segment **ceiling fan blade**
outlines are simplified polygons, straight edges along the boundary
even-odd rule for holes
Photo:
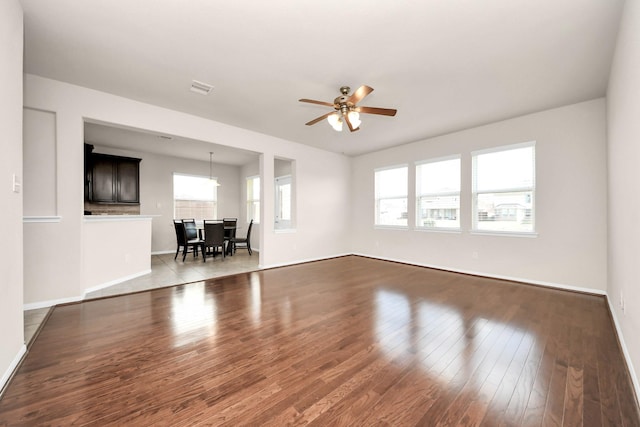
[[[363,85],[355,91],[347,101],[355,105],[374,90],[374,89],[368,86],[364,85]]]
[[[349,129],[352,132],[356,131],[360,129],[359,127],[354,128],[352,124],[348,114],[345,114],[343,117],[344,121],[346,122]]]
[[[334,104],[327,102],[320,101],[308,99],[299,99],[299,102],[311,103],[314,104],[332,107],[334,107]]]
[[[371,107],[356,107],[355,110],[361,113],[374,114],[390,116],[395,116],[398,110],[394,109],[381,108]]]
[[[336,112],[332,111],[308,122],[307,121],[306,125],[309,126],[313,125],[325,119],[330,115]]]

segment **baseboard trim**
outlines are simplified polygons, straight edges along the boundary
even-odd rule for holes
[[[23,359],[27,352],[27,348],[25,344],[23,344],[3,375],[0,379],[0,397],[1,399],[10,381],[15,374]]]
[[[627,366],[627,368],[631,378],[635,393],[636,403],[640,403],[640,383],[633,364],[632,359],[625,341],[623,333],[617,318],[616,312],[615,312],[611,302],[611,298],[607,295],[606,299],[608,304],[609,312],[613,322],[618,341],[620,344]]]
[[[61,304],[65,304],[77,302],[82,301],[83,297],[81,295],[76,297],[72,297],[38,302],[25,304],[23,306],[23,310],[30,310],[43,308],[50,307]]]
[[[376,256],[360,253],[353,253],[353,255],[393,262],[446,271],[457,273],[490,278],[515,282],[563,290],[582,293],[602,296],[606,296],[606,291],[590,288],[540,281],[517,277],[498,275],[493,275],[488,273],[469,270],[459,269],[428,264],[412,262],[405,260]]]
[[[85,289],[83,297],[84,299],[88,293],[94,292],[114,285],[130,280],[149,274],[153,271],[149,269],[143,271],[126,276],[95,286]]]

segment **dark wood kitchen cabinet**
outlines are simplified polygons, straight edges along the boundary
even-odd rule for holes
[[[89,197],[88,201],[96,203],[116,203],[135,204],[139,203],[139,166],[141,159],[117,156],[102,154],[92,153],[90,162],[91,168],[89,187]]]

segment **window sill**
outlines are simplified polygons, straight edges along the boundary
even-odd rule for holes
[[[61,216],[23,216],[23,223],[60,223],[62,218]]]
[[[374,229],[394,230],[408,231],[408,226],[403,226],[385,225],[374,225]]]
[[[290,228],[286,229],[274,229],[274,233],[277,234],[292,234],[297,232],[297,229],[293,228]]]
[[[460,234],[463,232],[460,228],[437,228],[419,227],[415,227],[415,230],[421,232],[433,233],[434,232],[439,233]]]
[[[535,238],[539,237],[537,232],[526,232],[504,231],[491,231],[475,230],[471,230],[470,233],[472,235],[496,236],[505,237],[514,237]]]

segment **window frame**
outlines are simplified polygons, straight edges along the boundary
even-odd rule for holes
[[[377,228],[398,229],[407,230],[409,226],[408,214],[409,210],[409,164],[405,163],[405,164],[392,165],[374,169],[374,227]],[[388,197],[378,197],[378,173],[396,169],[402,169],[405,168],[407,177],[405,184],[405,195],[395,195]],[[380,200],[405,200],[407,216],[405,225],[395,224],[382,224],[379,222],[380,212]]]
[[[416,193],[415,202],[415,226],[416,230],[423,231],[448,232],[461,232],[461,200],[462,178],[462,154],[451,155],[423,160],[415,161],[415,189]],[[457,191],[445,192],[422,193],[420,187],[420,180],[419,167],[428,164],[450,161],[452,160],[458,160],[458,165],[459,183]],[[457,209],[458,215],[458,227],[430,227],[419,224],[421,217],[421,209],[420,200],[424,197],[449,197],[452,196],[457,196],[458,200],[458,205]]]
[[[526,142],[499,146],[471,152],[472,164],[472,227],[471,234],[498,235],[533,237],[537,237],[536,223],[535,219],[536,197],[536,140]],[[478,176],[477,161],[478,156],[520,149],[532,147],[532,182],[531,186],[506,187],[500,188],[487,189],[479,191],[477,187]],[[484,194],[496,194],[523,193],[530,192],[531,196],[530,205],[531,203],[530,213],[531,231],[515,230],[491,230],[478,228],[478,196]]]

